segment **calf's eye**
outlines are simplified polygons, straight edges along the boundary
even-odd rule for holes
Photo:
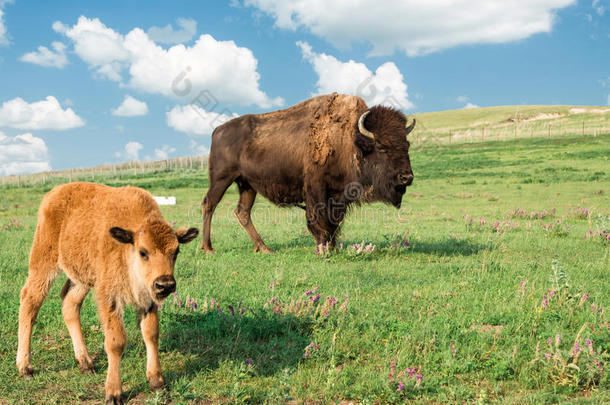
[[[144,260],[148,260],[148,253],[144,250],[140,250],[139,253],[142,259]]]

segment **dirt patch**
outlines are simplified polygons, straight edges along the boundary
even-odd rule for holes
[[[514,123],[515,122],[528,122],[542,120],[553,119],[563,117],[567,114],[559,113],[542,113],[532,117],[525,118],[517,117],[513,117],[509,118],[506,122]]]
[[[586,108],[571,108],[569,111],[570,114],[581,114],[585,113],[596,114],[603,114],[608,113],[610,112],[610,108],[594,108],[590,109]]]
[[[499,336],[502,331],[505,327],[501,325],[490,325],[486,324],[474,325],[475,324],[471,325],[470,329],[479,333],[487,334],[491,334],[495,337]]]

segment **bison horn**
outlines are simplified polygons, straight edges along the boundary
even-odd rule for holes
[[[358,124],[358,128],[361,134],[373,140],[375,139],[375,135],[371,132],[365,128],[364,123],[366,117],[370,112],[370,110],[368,110],[362,114],[359,119]]]
[[[412,132],[414,128],[416,123],[416,119],[414,118],[411,124],[407,128],[406,126],[407,135]],[[405,117],[406,119],[406,116]]]

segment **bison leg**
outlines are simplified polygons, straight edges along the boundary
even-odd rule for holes
[[[247,183],[242,183],[238,183],[240,193],[238,205],[234,212],[240,224],[248,234],[254,245],[254,251],[270,254],[273,253],[265,244],[253,225],[251,218],[251,210],[256,198],[256,191],[250,187]]]
[[[307,227],[312,234],[316,242],[318,249],[325,249],[331,240],[330,239],[331,231],[331,225],[329,222],[327,206],[324,201],[309,199],[306,203],[306,209]]]
[[[147,355],[146,374],[151,389],[156,390],[164,386],[164,380],[162,376],[158,350],[159,329],[158,318],[158,310],[157,306],[153,304],[149,310],[140,314],[140,326],[142,335],[145,343]]]
[[[227,189],[233,181],[233,179],[220,179],[215,181],[211,178],[211,185],[206,195],[202,201],[203,225],[203,235],[201,248],[207,253],[215,253],[211,243],[211,223],[213,214],[216,207],[222,198]]]
[[[108,368],[105,386],[105,392],[106,404],[122,404],[121,392],[120,367],[120,359],[126,345],[126,334],[122,317],[122,311],[117,308],[117,302],[112,298],[108,298],[100,291],[97,297],[100,316],[100,319],[103,325],[105,337],[104,346],[108,360]]]
[[[346,209],[345,203],[342,200],[327,196],[326,193],[315,193],[311,191],[307,193],[306,210],[307,224],[308,228],[314,237],[319,250],[335,247],[336,236],[338,233],[339,227],[344,217]]]
[[[41,246],[39,238],[35,238],[34,244],[32,248],[28,276],[24,286],[21,291],[20,298],[18,338],[18,346],[16,363],[20,376],[28,378],[32,376],[30,346],[32,329],[40,308],[49,291],[51,284],[58,275],[59,271],[56,265],[56,257],[51,246]]]
[[[89,291],[89,287],[82,284],[76,284],[68,278],[61,292],[62,302],[62,313],[68,330],[72,340],[75,357],[80,367],[81,372],[93,373],[94,369],[93,362],[87,350],[82,333],[81,322],[81,307],[84,300]]]

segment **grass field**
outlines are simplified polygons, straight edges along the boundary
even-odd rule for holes
[[[342,235],[343,249],[329,256],[317,255],[301,209],[277,209],[260,197],[253,214],[255,225],[275,255],[252,254],[252,245],[232,214],[238,197],[232,187],[216,211],[211,235],[218,255],[204,256],[195,242],[184,247],[177,263],[178,299],[170,297],[161,310],[161,359],[168,391],[151,393],[145,375],[145,350],[132,309],[125,314],[129,342],[121,363],[125,399],[133,403],[338,403],[352,400],[359,403],[608,403],[610,399],[610,306],[609,244],[600,233],[610,230],[610,134],[593,137],[571,136],[427,147],[420,145],[410,153],[416,181],[406,194],[400,210],[377,204],[354,209],[345,222]],[[91,294],[86,300],[82,310],[85,339],[96,364],[96,375],[81,375],[73,357],[71,343],[61,315],[59,292],[66,276],[58,278],[38,317],[32,338],[34,378],[28,381],[18,378],[15,360],[19,291],[24,282],[38,204],[52,184],[41,186],[1,188],[0,196],[0,403],[98,403],[103,399],[106,364],[102,334]],[[204,171],[183,169],[120,178],[104,177],[105,184],[134,184],[160,195],[176,195],[179,205],[162,208],[166,219],[180,225],[200,225],[200,200],[208,185]]]
[[[415,114],[418,121],[414,134],[417,142],[428,144],[432,142],[442,143],[451,142],[476,142],[490,140],[503,140],[521,138],[543,137],[552,138],[576,134],[593,136],[610,132],[610,107],[578,106],[556,106],[516,105],[479,108],[474,108]]]

